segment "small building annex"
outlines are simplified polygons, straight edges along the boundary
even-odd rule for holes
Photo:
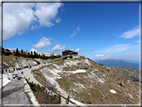
[[[68,56],[70,55],[77,56],[78,54],[78,53],[70,50],[66,50],[62,52],[63,57],[64,56]]]

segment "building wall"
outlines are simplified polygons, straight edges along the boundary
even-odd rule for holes
[[[72,53],[66,52],[61,54],[64,56],[71,55],[77,56],[79,54],[75,53]]]

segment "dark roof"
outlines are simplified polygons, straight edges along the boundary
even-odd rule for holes
[[[70,50],[66,50],[61,53],[72,52],[74,54],[79,54],[77,52]]]
[[[70,50],[66,50],[61,53],[68,52],[74,52]]]
[[[73,52],[73,54],[79,54],[77,52]]]

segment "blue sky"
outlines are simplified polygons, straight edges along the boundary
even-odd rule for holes
[[[58,53],[62,54],[62,50],[71,49],[78,52],[79,54],[92,59],[126,59],[139,60],[139,3],[42,3],[31,3],[11,4],[5,3],[3,9],[3,25],[4,23],[3,30],[4,34],[3,35],[3,47],[10,49],[17,49],[15,48],[31,51],[29,50],[34,50],[39,52],[52,53]]]

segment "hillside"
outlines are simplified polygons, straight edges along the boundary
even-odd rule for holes
[[[103,66],[114,67],[118,66],[127,67],[132,67],[138,69],[139,69],[139,64],[128,62],[122,60],[114,59],[107,59],[103,60],[99,60],[95,62],[105,65]]]
[[[112,68],[121,73],[130,79],[134,81],[139,81],[139,70],[132,67],[112,67]]]
[[[136,81],[134,82],[128,78],[117,71],[110,67],[99,65],[88,59],[82,56],[77,58],[63,60],[63,61],[56,62],[53,64],[47,65],[46,67],[40,68],[38,72],[38,76],[40,76],[45,79],[44,82],[46,79],[46,84],[51,84],[56,90],[56,91],[65,96],[69,96],[74,99],[85,104],[138,104],[139,102],[139,82]]]

